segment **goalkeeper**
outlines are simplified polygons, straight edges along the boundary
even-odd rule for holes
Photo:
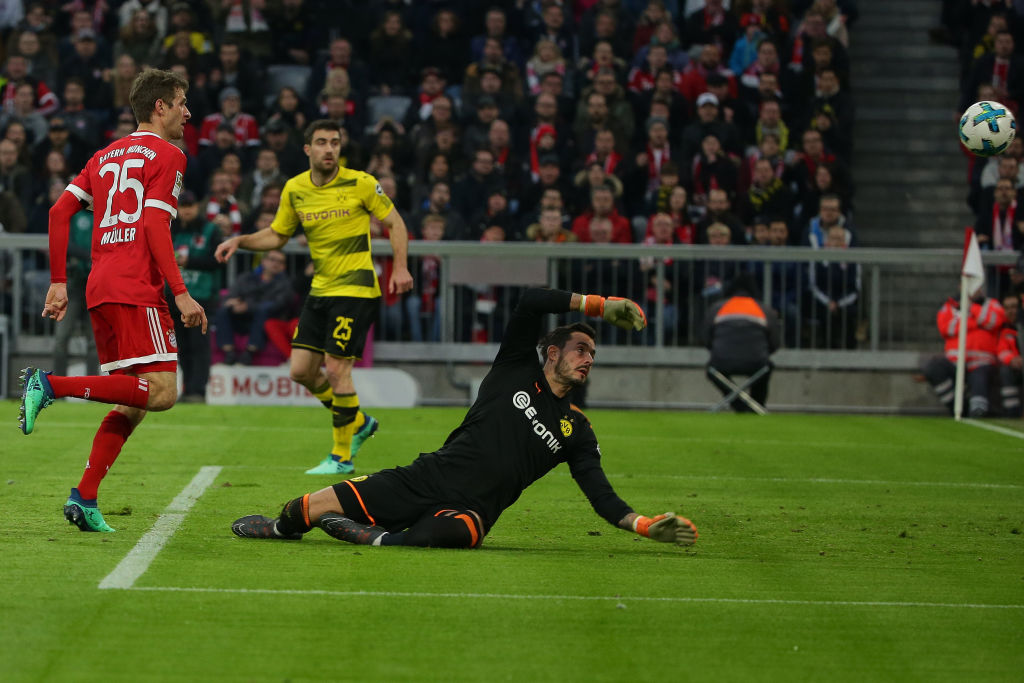
[[[651,518],[637,514],[616,494],[601,468],[598,442],[587,418],[566,398],[571,389],[586,382],[595,358],[594,329],[582,322],[558,327],[538,341],[543,315],[576,311],[602,318],[624,329],[642,330],[647,322],[640,307],[628,300],[542,289],[527,289],[512,316],[498,354],[462,424],[450,434],[440,450],[422,454],[409,465],[353,478],[287,502],[278,518],[250,515],[234,521],[231,531],[244,538],[297,539],[316,526],[335,538],[357,544],[477,548],[503,511],[517,500],[524,489],[562,462],[567,462],[573,477],[597,513],[613,525],[662,542],[692,545],[697,539],[697,529],[690,520],[668,513]],[[538,348],[544,363],[538,363]]]

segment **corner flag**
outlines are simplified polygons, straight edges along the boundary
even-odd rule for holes
[[[961,272],[963,280],[966,282],[968,297],[973,295],[986,284],[980,250],[974,230],[969,227],[966,231]]]
[[[955,385],[954,416],[957,421],[961,420],[962,412],[962,402],[964,391],[967,323],[971,304],[970,297],[984,288],[985,282],[984,270],[977,238],[973,228],[968,227],[966,231],[961,270],[961,284],[959,314],[957,355]]]

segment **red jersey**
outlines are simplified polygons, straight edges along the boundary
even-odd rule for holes
[[[164,278],[158,265],[158,258],[168,256],[152,254],[152,236],[143,234],[143,211],[150,208],[170,214],[166,222],[160,221],[158,229],[168,231],[161,241],[166,241],[173,262],[173,249],[170,245],[169,219],[176,217],[178,196],[182,188],[187,157],[180,149],[152,132],[136,132],[112,143],[95,154],[67,188],[69,192],[93,209],[94,217],[91,254],[93,263],[86,290],[87,307],[92,308],[104,303],[118,303],[149,307],[167,307],[164,295]]]
[[[244,146],[257,146],[261,144],[258,124],[255,118],[245,113],[239,113],[231,120],[226,119],[220,112],[207,115],[202,122],[199,135],[199,145],[204,146],[213,145],[217,130],[222,124],[227,123],[233,127],[237,144]]]

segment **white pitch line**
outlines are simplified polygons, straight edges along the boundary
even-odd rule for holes
[[[1024,604],[949,603],[885,601],[834,601],[736,598],[639,596],[536,595],[514,594],[427,592],[381,591],[333,591],[325,590],[218,588],[186,587],[131,587],[131,590],[148,591],[272,595],[322,596],[337,597],[395,597],[449,599],[479,599],[559,601],[615,601],[619,603],[636,602],[697,603],[808,606],[863,607],[898,607],[1013,610],[1024,609]]]
[[[99,583],[99,589],[131,589],[134,583],[148,568],[156,556],[182,523],[187,513],[203,493],[213,482],[222,470],[220,466],[203,466],[191,481],[172,501],[147,533],[143,535],[137,543],[110,574]]]
[[[1024,432],[1017,431],[996,425],[983,422],[978,420],[970,419],[964,419],[961,423],[991,431],[1004,435],[1020,439],[1024,439]]]
[[[827,484],[850,485],[936,487],[994,489],[1023,489],[1023,485],[979,482],[939,482],[883,480],[866,480],[822,477],[802,478],[768,477],[737,477],[714,475],[680,475],[645,473],[607,473],[608,479],[621,478],[645,478],[716,481],[758,482],[792,484]],[[572,476],[568,473],[557,472],[562,476]]]
[[[717,475],[681,474],[672,474],[641,472],[620,473],[616,472],[606,472],[606,476],[611,480],[652,478],[662,480],[702,481],[745,482],[791,484],[829,484],[844,485],[933,487],[956,488],[1002,489],[1011,490],[1024,489],[1024,485],[999,483],[975,482],[946,482],[850,479],[823,477],[798,478],[776,477],[752,477]],[[548,476],[570,477],[571,473],[558,470]]]

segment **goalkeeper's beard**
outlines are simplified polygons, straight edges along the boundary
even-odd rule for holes
[[[586,380],[586,375],[579,377],[570,362],[564,358],[564,354],[560,354],[554,370],[555,380],[560,383],[574,388],[583,385]]]

